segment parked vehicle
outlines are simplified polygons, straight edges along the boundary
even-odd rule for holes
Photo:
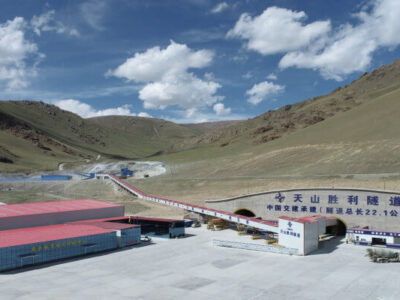
[[[382,249],[369,249],[371,248],[367,249],[367,256],[369,256],[371,260],[372,261],[378,263],[398,262],[400,262],[399,254],[398,252]]]

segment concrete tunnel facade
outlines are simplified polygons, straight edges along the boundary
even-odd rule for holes
[[[219,200],[210,200],[206,201],[206,206],[212,208],[250,216],[253,214],[257,217],[269,220],[276,220],[281,216],[300,217],[314,215],[322,215],[328,217],[334,217],[343,222],[347,228],[358,227],[367,227],[374,229],[392,231],[400,231],[400,193],[393,191],[372,190],[366,189],[334,188],[308,188],[306,189],[291,189],[271,191]]]

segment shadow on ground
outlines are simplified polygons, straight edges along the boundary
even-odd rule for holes
[[[319,243],[319,247],[318,250],[315,251],[308,255],[317,255],[331,253],[337,249],[339,245],[345,242],[345,237],[343,236],[338,236],[326,241],[324,241]]]

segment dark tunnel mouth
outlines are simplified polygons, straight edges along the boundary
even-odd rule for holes
[[[235,215],[236,214],[248,217],[254,217],[256,216],[252,211],[248,209],[242,208],[243,209],[239,209],[235,211]]]
[[[346,235],[347,230],[347,226],[346,225],[341,219],[337,218],[337,222],[336,225],[330,226],[327,227],[326,233],[335,235],[336,236],[342,236]]]

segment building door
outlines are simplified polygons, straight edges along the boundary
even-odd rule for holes
[[[94,253],[96,249],[96,245],[94,244],[90,245],[85,245],[84,247],[85,251],[85,255],[86,254]]]
[[[21,267],[27,266],[29,265],[33,265],[34,263],[34,255],[24,255],[26,256],[21,256],[20,259]]]
[[[372,245],[386,245],[386,238],[372,238]]]

